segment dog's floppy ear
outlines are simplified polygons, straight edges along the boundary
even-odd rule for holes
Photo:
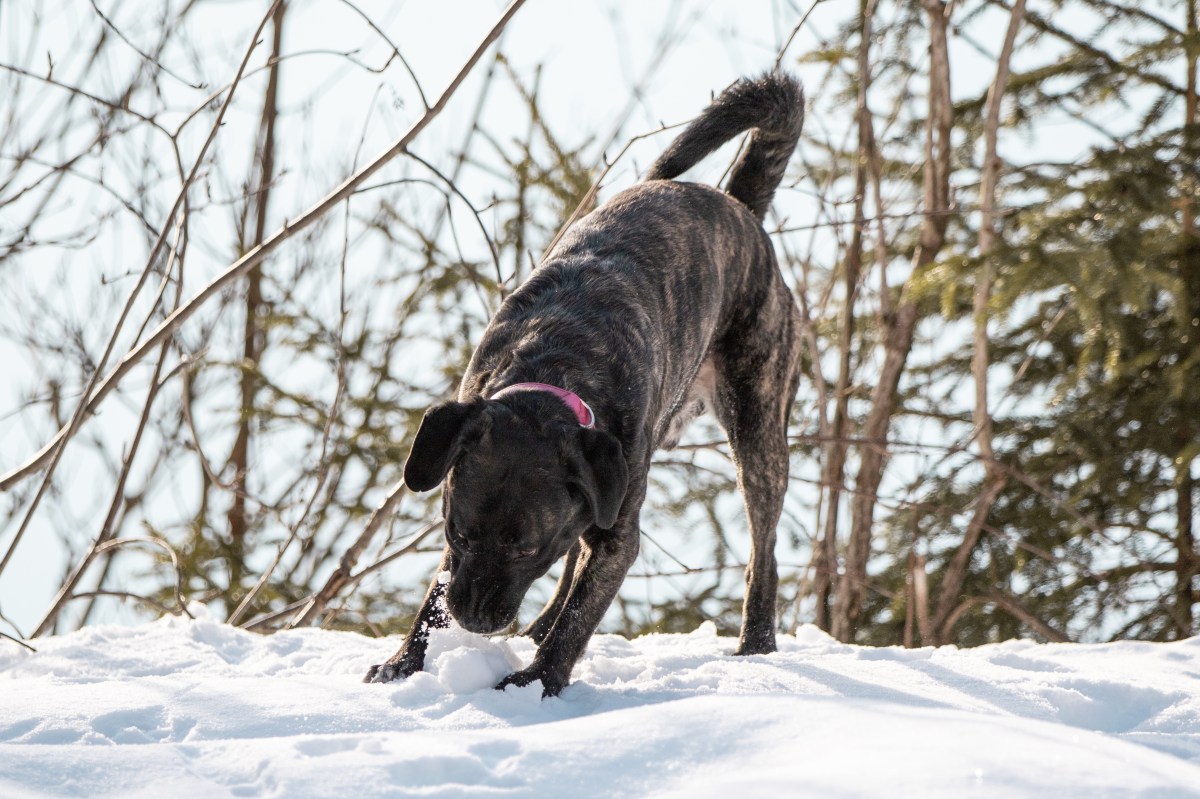
[[[628,471],[621,445],[617,438],[605,432],[586,428],[578,428],[579,457],[573,459],[574,473],[572,481],[585,497],[593,512],[595,524],[602,529],[609,529],[614,525],[628,487]]]
[[[445,477],[451,464],[462,448],[463,430],[472,412],[478,409],[478,405],[451,401],[431,407],[425,413],[404,467],[404,480],[407,487],[415,491],[427,491],[437,486]]]

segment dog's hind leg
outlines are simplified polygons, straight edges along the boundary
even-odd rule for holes
[[[558,618],[571,590],[577,563],[580,552],[580,544],[578,540],[569,550],[564,561],[562,574],[559,580],[552,598],[536,619],[523,630],[522,634],[531,638],[539,644],[543,641]]]
[[[716,349],[717,385],[716,412],[729,437],[739,485],[745,503],[751,535],[751,550],[747,568],[742,627],[735,655],[763,654],[775,651],[775,611],[778,576],[775,554],[776,532],[788,483],[789,456],[787,422],[799,379],[799,345],[794,333],[798,328],[789,295],[785,295],[788,307],[776,316],[773,329],[757,323],[730,335]]]

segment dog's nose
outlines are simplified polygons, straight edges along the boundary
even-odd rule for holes
[[[466,580],[466,575],[460,572],[451,584],[448,594],[448,608],[451,615],[461,627],[473,633],[488,634],[502,630],[516,614],[507,612],[501,599],[504,593],[497,585],[481,580]]]
[[[496,632],[503,628],[504,624],[497,624],[494,619],[488,619],[478,616],[468,614],[461,617],[455,617],[459,625],[470,632],[484,635]]]
[[[489,634],[497,632],[505,627],[511,619],[505,618],[506,614],[493,603],[485,601],[457,610],[451,605],[451,614],[459,625],[470,632],[481,634]]]

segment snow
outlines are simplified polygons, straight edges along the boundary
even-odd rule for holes
[[[454,629],[433,636],[426,671],[398,684],[364,685],[361,676],[400,644],[349,633],[304,629],[262,637],[211,621],[168,619],[137,627],[100,626],[37,642],[38,653],[0,642],[0,797],[417,797],[794,797],[1200,797],[1200,642],[1038,645],[1020,640],[971,650],[872,648],[839,644],[811,626],[779,638],[778,654],[732,658],[734,642],[706,624],[690,635],[596,636],[561,697],[542,701],[538,684],[497,692],[490,686],[534,654],[528,639],[485,638]]]

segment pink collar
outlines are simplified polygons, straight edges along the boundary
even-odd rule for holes
[[[491,399],[496,399],[508,394],[524,391],[542,391],[550,393],[558,397],[572,410],[581,426],[590,429],[595,428],[595,415],[591,407],[576,394],[565,389],[548,384],[533,382],[526,382],[512,385],[504,388],[492,395]]]

